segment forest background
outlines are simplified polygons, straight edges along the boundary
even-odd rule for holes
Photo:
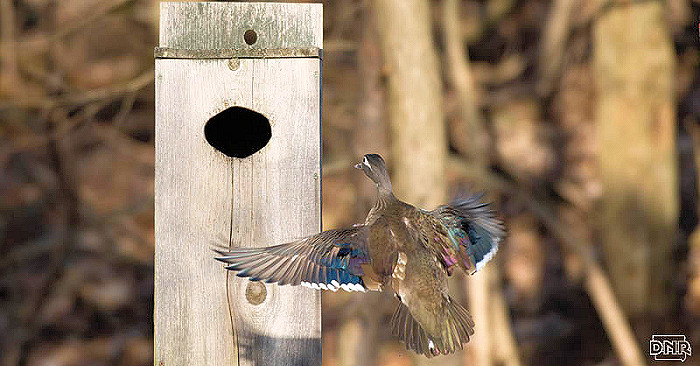
[[[428,0],[324,1],[323,122],[323,228],[347,226],[362,220],[373,203],[374,187],[352,167],[364,153],[379,152],[387,159],[399,198],[430,209],[461,189],[484,190],[505,222],[509,233],[493,263],[472,280],[457,274],[449,286],[476,317],[478,333],[462,352],[438,361],[448,365],[605,365],[650,363],[648,342],[652,334],[684,334],[694,346],[700,345],[700,236],[697,232],[700,143],[699,2],[678,0]],[[153,315],[154,48],[158,30],[158,0],[0,0],[0,365],[147,365],[153,363]],[[421,365],[438,363],[414,356],[392,337],[387,323],[394,308],[390,295],[323,293],[323,365]]]

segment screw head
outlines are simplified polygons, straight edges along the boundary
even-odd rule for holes
[[[230,70],[235,71],[240,67],[240,59],[236,58],[232,58],[228,60],[228,66]]]

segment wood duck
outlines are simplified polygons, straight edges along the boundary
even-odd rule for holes
[[[221,255],[215,259],[227,263],[225,268],[237,272],[237,276],[284,285],[302,285],[314,288],[335,291],[339,288],[349,291],[391,290],[400,301],[391,321],[392,332],[412,350],[428,357],[451,353],[466,343],[474,332],[474,324],[467,310],[452,299],[448,293],[447,279],[456,266],[472,275],[494,256],[505,233],[503,225],[486,203],[480,202],[481,195],[457,199],[432,211],[423,210],[401,201],[394,196],[391,183],[384,160],[377,154],[367,154],[357,168],[362,170],[377,185],[378,199],[363,223],[350,228],[329,230],[293,242],[262,248],[235,248],[229,251],[216,251]]]

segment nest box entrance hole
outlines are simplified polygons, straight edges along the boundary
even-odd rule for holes
[[[205,125],[204,130],[204,135],[207,142],[218,151],[230,157],[245,158],[255,153],[264,147],[269,141],[271,137],[271,126],[268,119],[261,114],[252,110],[242,107],[234,106],[226,109],[210,118]]]

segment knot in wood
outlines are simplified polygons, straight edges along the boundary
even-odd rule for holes
[[[245,295],[248,302],[253,305],[258,305],[262,303],[266,298],[267,291],[265,285],[257,281],[253,282],[254,281],[249,281],[246,288]]]

